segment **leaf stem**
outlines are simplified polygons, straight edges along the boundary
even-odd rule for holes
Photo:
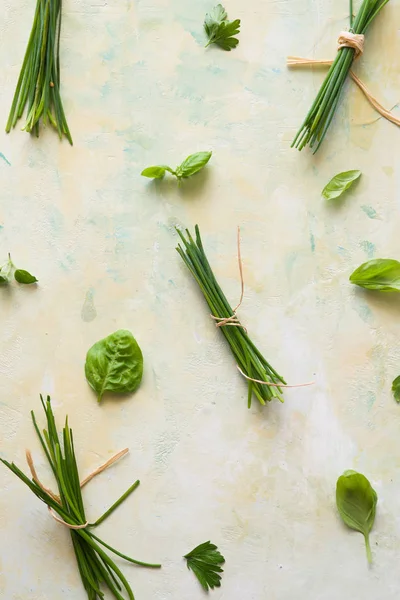
[[[368,534],[364,534],[366,549],[367,559],[369,564],[373,563],[372,562],[372,555],[369,538],[369,534],[367,533]]]

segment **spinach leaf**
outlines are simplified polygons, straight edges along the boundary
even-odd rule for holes
[[[336,496],[336,502],[339,513],[345,524],[349,527],[363,534],[365,541],[368,562],[371,563],[372,559],[369,537],[375,518],[377,499],[377,495],[367,478],[363,475],[352,470],[347,470],[337,479]]]
[[[28,271],[20,269],[17,269],[14,273],[14,277],[17,282],[23,284],[30,284],[38,282],[38,280],[35,276],[31,275]]]
[[[357,170],[351,170],[344,172],[340,173],[334,176],[324,188],[322,192],[323,197],[328,200],[334,199],[340,197],[346,190],[350,188],[355,181],[361,176],[361,171]]]
[[[400,262],[393,259],[374,259],[360,265],[350,276],[350,282],[361,287],[371,290],[376,290],[386,292],[400,292]]]
[[[94,344],[89,350],[86,357],[85,370],[86,379],[97,394],[99,403],[106,391],[120,394],[133,392],[137,389],[141,381],[143,372],[143,356],[140,348],[132,334],[126,330],[119,330]]]
[[[392,383],[392,391],[395,399],[399,404],[400,402],[400,375],[394,379]]]

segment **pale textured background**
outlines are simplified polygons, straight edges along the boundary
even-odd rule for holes
[[[296,0],[230,0],[226,5],[230,18],[242,18],[239,47],[231,53],[204,47],[202,22],[213,1],[161,0],[65,0],[62,40],[62,98],[75,144],[74,149],[47,130],[38,141],[19,131],[0,136],[0,150],[11,164],[0,160],[0,257],[10,251],[17,265],[32,271],[41,280],[37,289],[14,286],[1,290],[0,403],[1,455],[24,466],[24,448],[31,447],[41,475],[45,466],[28,415],[33,407],[41,420],[38,393],[51,393],[59,425],[68,412],[75,435],[82,474],[87,473],[118,450],[129,445],[131,455],[91,484],[84,493],[90,519],[97,517],[138,477],[143,485],[100,530],[104,539],[140,559],[163,562],[161,573],[122,564],[138,600],[200,600],[204,594],[180,557],[199,543],[212,538],[227,558],[222,588],[212,593],[214,600],[277,600],[398,599],[400,590],[398,562],[400,547],[400,408],[390,395],[391,380],[400,373],[400,305],[397,297],[368,294],[349,286],[348,275],[370,257],[399,257],[400,170],[398,156],[400,130],[376,117],[354,84],[348,85],[335,121],[318,156],[289,150],[290,143],[322,80],[322,73],[286,70],[285,55],[333,57],[337,33],[347,25],[347,1]],[[81,600],[85,599],[67,532],[48,517],[46,508],[5,468],[0,470],[0,597],[5,600]],[[247,293],[240,314],[258,346],[290,383],[317,379],[314,387],[285,392],[286,403],[246,409],[246,388],[220,335],[209,320],[203,300],[175,251],[175,223],[191,227],[200,224],[209,258],[232,304],[239,296],[235,234],[240,223]],[[139,391],[131,398],[97,404],[83,371],[86,350],[97,340],[121,327],[132,330],[145,355],[145,378]],[[392,0],[369,32],[365,55],[356,69],[387,107],[399,101],[399,2]],[[337,477],[349,467],[367,474],[380,496],[372,542],[375,565],[368,569],[361,535],[346,530],[337,517],[333,496]],[[6,1],[1,13],[0,115],[5,124],[32,21],[34,0]],[[209,148],[215,153],[206,171],[179,187],[169,179],[156,185],[139,176],[143,167],[159,162],[178,163],[190,153]],[[364,177],[341,202],[326,203],[319,191],[336,171],[361,168]]]

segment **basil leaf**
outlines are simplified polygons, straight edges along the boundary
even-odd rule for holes
[[[161,166],[153,166],[145,169],[141,172],[141,175],[150,178],[160,179],[164,177],[166,171],[165,167]]]
[[[372,562],[372,558],[369,540],[369,534],[372,528],[375,518],[377,499],[377,495],[367,478],[363,475],[351,470],[347,470],[337,479],[336,494],[336,502],[339,513],[345,524],[349,527],[363,534],[365,541],[368,562]]]
[[[350,276],[350,282],[361,287],[371,290],[376,290],[386,292],[400,292],[400,262],[393,259],[373,259],[359,266]]]
[[[396,402],[400,403],[400,376],[399,376],[395,378],[392,383],[392,391]]]
[[[132,334],[126,330],[119,330],[94,344],[89,350],[86,357],[85,370],[86,379],[90,385],[97,393],[99,403],[106,391],[113,392],[119,394],[133,392],[137,389],[141,381],[143,372],[143,356],[140,348]]]
[[[212,152],[198,152],[187,157],[176,170],[176,176],[179,178],[186,178],[196,173],[202,169],[208,162],[212,156]]]
[[[5,276],[0,274],[0,285],[8,284],[9,283],[9,279]]]
[[[322,192],[323,197],[328,200],[334,199],[340,197],[346,190],[350,188],[353,183],[361,176],[361,171],[357,170],[352,170],[340,173],[334,176],[330,181],[324,188]]]
[[[17,282],[23,284],[32,284],[37,282],[38,280],[35,276],[31,275],[28,271],[20,269],[17,269],[14,274],[14,277]]]

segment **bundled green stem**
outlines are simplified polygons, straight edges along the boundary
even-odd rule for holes
[[[355,56],[355,49],[343,46],[338,52],[318,93],[310,110],[291,145],[301,150],[308,144],[316,153],[326,134],[334,116],[344,84],[347,78]],[[350,33],[364,35],[369,26],[389,0],[364,0],[357,14],[353,20],[353,2],[350,0]]]
[[[279,384],[286,384],[285,380],[277,373],[263,356],[251,340],[243,326],[231,326],[227,324],[220,327],[228,343],[239,367],[246,376],[263,382],[248,381],[248,406],[250,407],[253,392],[262,405],[274,398],[283,401]],[[180,230],[176,229],[184,246],[178,245],[177,250],[199,286],[201,290],[213,316],[219,319],[231,318],[236,316],[234,311],[230,305],[216,280],[206,256],[202,243],[198,226],[195,226],[196,241],[192,237],[190,232],[186,230],[187,240]]]
[[[32,28],[6,127],[7,134],[22,116],[27,105],[27,118],[24,130],[39,137],[39,122],[42,117],[44,123],[49,122],[57,129],[60,139],[64,134],[72,146],[73,143],[64,112],[60,92],[60,62],[59,58],[62,4],[62,0],[37,0],[36,9]]]
[[[160,564],[148,564],[126,556],[107,544],[94,534],[91,529],[104,521],[140,484],[137,480],[94,524],[83,525],[87,523],[81,490],[81,485],[76,461],[72,431],[69,427],[67,417],[63,433],[63,449],[61,446],[49,396],[45,403],[41,396],[41,400],[47,419],[47,426],[42,435],[38,427],[33,410],[31,413],[34,426],[57,483],[59,493],[59,497],[43,487],[35,476],[31,480],[14,464],[2,459],[0,461],[24,482],[39,499],[43,502],[67,524],[74,527],[84,526],[81,529],[69,529],[82,581],[88,596],[88,600],[94,600],[104,598],[104,594],[101,590],[101,586],[105,585],[117,600],[134,600],[134,595],[128,582],[123,574],[116,564],[102,548],[106,548],[118,556],[134,564],[151,568],[161,568]]]

